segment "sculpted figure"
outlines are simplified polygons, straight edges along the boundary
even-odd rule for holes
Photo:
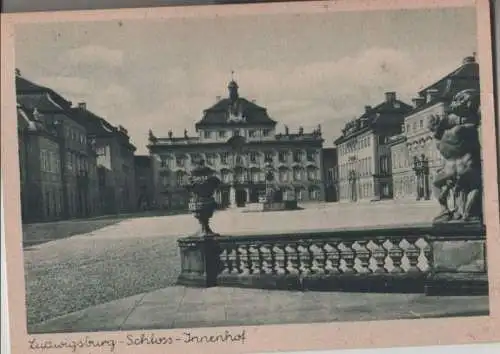
[[[480,123],[479,102],[479,94],[477,90],[467,89],[456,94],[453,98],[445,115],[441,116],[434,115],[429,118],[428,125],[436,141],[437,148],[444,160],[444,165],[437,173],[433,183],[434,195],[436,195],[442,209],[440,214],[435,218],[435,222],[447,222],[453,220],[460,220],[465,221],[478,220],[482,219],[482,193],[481,150],[478,129]],[[454,200],[454,207],[450,209],[447,204],[450,197]]]

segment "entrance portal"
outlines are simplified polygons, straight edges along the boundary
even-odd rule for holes
[[[236,203],[237,207],[244,207],[247,200],[247,194],[245,190],[243,189],[237,189],[235,195]]]

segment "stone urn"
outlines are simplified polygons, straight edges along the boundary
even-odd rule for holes
[[[211,229],[209,223],[217,206],[213,194],[220,184],[220,180],[214,175],[214,171],[205,165],[204,160],[201,160],[191,172],[187,188],[191,195],[189,203],[189,210],[199,222],[201,226],[199,236],[204,237],[212,237],[216,235]]]

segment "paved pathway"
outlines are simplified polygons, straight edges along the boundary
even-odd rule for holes
[[[176,286],[111,302],[56,318],[30,327],[29,333],[39,333],[77,331],[102,331],[188,328],[218,326],[226,326],[351,321],[430,318],[452,316],[469,316],[488,315],[488,300],[487,296],[465,297],[427,297],[421,294],[379,294],[316,292],[272,291],[254,289],[220,288],[199,289]]]

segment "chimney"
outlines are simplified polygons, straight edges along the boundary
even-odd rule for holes
[[[476,61],[474,56],[468,56],[464,58],[462,62],[463,65],[471,64],[476,62]]]
[[[432,101],[437,98],[438,94],[438,90],[436,89],[428,89],[426,92],[426,102],[428,103]]]
[[[78,104],[78,108],[84,110],[86,110],[86,103],[84,102],[79,102]]]
[[[386,92],[385,95],[386,102],[394,102],[396,99],[396,92]]]
[[[414,106],[417,108],[423,105],[426,101],[427,100],[423,97],[417,97],[412,99]]]
[[[365,105],[364,109],[365,107],[365,112],[369,112],[372,108],[373,107],[369,105]]]

